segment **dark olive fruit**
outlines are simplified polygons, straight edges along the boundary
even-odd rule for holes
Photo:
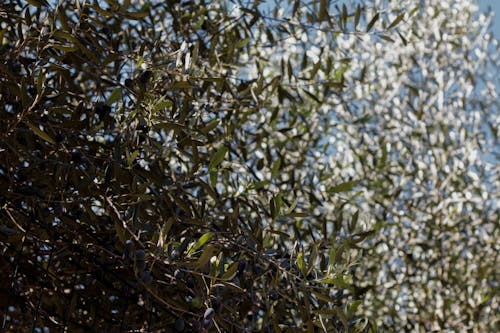
[[[65,211],[63,206],[59,204],[55,204],[57,205],[54,205],[53,210],[54,210],[54,214],[57,216],[59,216],[63,215],[64,211]]]
[[[82,154],[79,152],[76,151],[71,153],[71,160],[75,163],[80,163],[82,160]]]
[[[134,244],[132,240],[131,241],[130,239],[125,242],[123,250],[125,256],[129,258],[132,256],[132,252]]]
[[[60,133],[57,133],[54,138],[57,143],[59,143],[63,141],[64,139],[64,135]]]
[[[238,270],[239,274],[243,274],[246,267],[246,261],[244,259],[240,259],[238,262]]]
[[[184,331],[185,327],[185,321],[181,318],[177,318],[174,324],[174,326],[175,330],[180,332]]]
[[[108,105],[103,103],[99,103],[94,106],[94,111],[100,119],[102,119],[111,112],[111,107]]]
[[[186,286],[191,289],[192,288],[194,288],[194,282],[192,278],[190,277],[188,277],[186,281]]]
[[[149,270],[145,270],[141,275],[141,281],[146,285],[150,285],[153,279],[153,278],[150,271]]]
[[[274,290],[272,290],[269,292],[269,296],[271,300],[277,300],[279,297],[278,293]]]
[[[103,105],[103,109],[105,113],[105,114],[109,114],[111,111],[111,107],[109,105],[105,104]]]
[[[140,131],[144,132],[144,133],[149,131],[149,128],[145,122],[141,122],[137,127],[137,130]]]
[[[204,320],[209,320],[213,319],[213,318],[215,315],[215,310],[213,308],[209,308],[205,311],[204,316]]]
[[[34,87],[29,87],[28,89],[28,93],[33,96],[36,96],[37,92],[37,89]]]
[[[48,208],[44,207],[41,211],[42,216],[44,217],[48,217],[50,214],[50,210]]]
[[[102,28],[101,31],[104,34],[108,37],[111,37],[112,31],[109,27],[106,26]]]
[[[144,84],[148,83],[153,74],[153,72],[149,70],[145,70],[147,71],[142,72],[138,79],[142,84]]]
[[[142,249],[138,249],[135,254],[136,260],[139,261],[144,261],[146,254],[144,250]]]
[[[137,270],[137,272],[143,272],[145,269],[146,268],[146,264],[145,260],[136,260],[135,266]]]
[[[126,79],[124,82],[125,86],[130,89],[134,87],[135,85],[135,81],[131,79]]]
[[[203,321],[203,328],[206,328],[207,329],[211,327],[212,325],[212,320],[208,320],[206,319],[204,320]]]

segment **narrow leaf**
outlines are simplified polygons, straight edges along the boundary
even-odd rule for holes
[[[358,181],[349,181],[342,183],[331,188],[329,192],[332,193],[336,193],[349,191],[360,182]]]
[[[360,20],[361,12],[361,8],[359,4],[358,4],[356,9],[354,21],[354,27],[356,28],[358,25]]]
[[[378,14],[377,12],[374,17],[372,19],[368,24],[367,27],[366,32],[369,32],[378,20],[380,16],[379,12]]]
[[[116,102],[121,98],[122,92],[122,88],[120,87],[115,89],[111,92],[111,93],[106,102],[107,105],[110,105]]]
[[[296,260],[296,264],[299,269],[304,277],[306,276],[306,271],[305,262],[303,257],[303,253],[301,252],[299,252]]]
[[[224,146],[212,156],[211,160],[208,167],[209,170],[213,170],[219,166],[219,164],[223,161],[226,154],[228,150],[228,148]]]
[[[188,256],[192,254],[204,245],[212,238],[213,234],[212,232],[208,232],[204,234],[197,240],[197,241],[189,250],[187,254]]]
[[[56,144],[55,140],[53,139],[46,133],[41,130],[36,126],[30,123],[29,121],[25,120],[24,121],[37,136],[46,141],[52,144]]]
[[[404,17],[404,13],[400,13],[388,27],[387,29],[390,29],[394,27],[399,23],[401,22],[401,21]]]
[[[250,40],[249,38],[244,38],[246,39],[241,40],[235,44],[235,48],[240,49],[238,48],[242,48],[247,45]]]
[[[342,6],[342,24],[345,30],[345,27],[346,29],[348,14],[347,7],[344,3]]]
[[[215,255],[216,255],[217,249],[213,246],[210,245],[206,247],[206,248],[203,252],[201,256],[200,256],[196,265],[197,270],[198,269],[203,266]]]

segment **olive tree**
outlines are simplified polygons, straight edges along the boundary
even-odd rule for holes
[[[245,7],[218,1],[29,1],[4,1],[0,6],[1,101],[0,166],[1,222],[0,228],[2,329],[8,331],[151,331],[238,332],[261,331],[366,331],[374,327],[360,308],[363,295],[354,282],[354,267],[362,262],[361,243],[376,231],[355,216],[346,217],[358,203],[349,191],[357,184],[315,167],[324,131],[318,129],[318,98],[302,85],[317,86],[313,73],[298,82],[291,62],[284,65],[289,69],[289,86],[278,76],[270,78],[265,74],[274,67],[273,59],[264,59],[269,46],[261,43],[261,38],[292,38],[296,32],[277,13],[264,16],[258,1]],[[322,1],[305,16],[298,10],[303,4],[296,1],[288,23],[295,25],[327,26],[336,33],[348,33],[346,8],[335,14]],[[329,94],[339,95],[345,83],[337,66],[346,60],[332,57],[330,63],[334,78],[320,83]],[[260,76],[253,77],[245,64],[260,52]],[[367,29],[376,21],[363,23]],[[334,209],[337,217],[326,215]]]

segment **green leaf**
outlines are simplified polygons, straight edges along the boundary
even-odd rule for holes
[[[334,193],[345,192],[349,191],[359,183],[359,181],[349,181],[342,183],[333,187],[329,190],[329,193]]]
[[[62,42],[78,43],[78,39],[70,33],[66,31],[60,29],[53,31],[52,35],[54,38]]]
[[[374,17],[372,19],[368,24],[367,27],[366,32],[369,32],[378,20],[380,16],[379,12],[378,14],[377,12]]]
[[[370,231],[361,232],[350,237],[349,242],[350,244],[354,244],[362,242],[363,240],[374,233],[374,230],[370,230]]]
[[[349,317],[353,316],[356,312],[358,308],[362,303],[362,300],[357,300],[348,305],[348,315]]]
[[[48,44],[45,48],[51,47],[58,50],[62,51],[66,53],[69,52],[74,52],[78,50],[78,47],[76,46],[70,46],[55,44]]]
[[[30,123],[29,121],[25,120],[24,121],[36,135],[42,139],[52,144],[56,144],[55,140],[53,139],[46,133],[41,130],[36,126]]]
[[[173,89],[188,89],[193,88],[193,86],[190,82],[186,81],[176,81],[178,82],[174,82],[171,87]]]
[[[342,20],[342,24],[345,30],[346,27],[348,15],[347,7],[344,3],[342,6],[342,15],[341,13]]]
[[[223,161],[225,156],[228,151],[228,148],[224,146],[212,156],[211,160],[208,167],[209,170],[213,170],[217,168],[222,162]]]
[[[217,172],[218,171],[211,170],[210,172],[209,170],[210,184],[212,188],[216,188],[218,175]]]
[[[187,254],[188,256],[192,254],[196,251],[203,246],[212,238],[213,234],[212,232],[208,232],[204,234],[203,234],[190,249],[189,249]]]
[[[212,130],[218,126],[219,122],[219,120],[218,119],[214,119],[212,120],[200,130],[202,133],[206,135],[207,134]]]
[[[211,245],[208,245],[205,249],[202,254],[199,258],[196,265],[196,269],[198,269],[205,265],[217,252],[218,251],[217,248]]]
[[[139,150],[136,150],[128,156],[127,161],[128,167],[131,167],[133,162],[134,162],[137,157],[139,154]]]
[[[388,29],[390,29],[394,27],[402,21],[404,17],[405,13],[400,13],[394,20],[387,28]]]
[[[171,107],[173,104],[173,102],[169,100],[165,100],[164,97],[161,97],[154,105],[152,109],[152,113],[154,114],[161,110],[165,109],[163,108]]]
[[[357,211],[353,214],[349,228],[350,230],[354,230],[356,226],[359,219],[359,210],[355,210]]]
[[[278,157],[278,158],[273,165],[271,172],[271,178],[273,178],[274,179],[277,173],[278,172],[281,165],[281,158]]]
[[[293,213],[293,212],[297,205],[299,199],[297,196],[290,206],[286,211],[284,214],[285,216],[290,214]]]
[[[165,242],[165,240],[173,224],[174,220],[174,218],[173,217],[169,217],[167,221],[164,224],[159,233],[158,243],[157,246],[165,250],[167,248],[164,248]]]
[[[389,42],[394,43],[395,41],[390,37],[386,35],[380,35],[380,39],[381,38]]]
[[[304,262],[303,253],[301,252],[299,252],[297,256],[296,263],[296,264],[298,268],[301,272],[304,277],[306,277],[307,274],[306,273],[305,260]]]
[[[349,282],[347,279],[339,278],[334,278],[332,277],[328,278],[324,278],[317,281],[321,283],[335,285],[341,288],[348,289],[350,288]]]
[[[129,19],[134,20],[139,20],[144,18],[150,14],[146,11],[143,12],[131,12],[121,13],[121,15]]]
[[[333,271],[336,260],[335,261],[336,255],[335,250],[333,247],[329,249],[329,254],[328,265],[328,269],[327,267],[329,274],[332,270]]]
[[[407,46],[408,42],[407,41],[404,37],[405,36],[400,35],[402,34],[398,32],[398,34],[403,43],[404,46]]]
[[[354,27],[355,29],[358,25],[360,20],[361,12],[361,8],[359,4],[358,4],[356,9],[354,21]]]
[[[328,296],[320,293],[321,292],[316,291],[313,289],[309,290],[319,299],[323,301],[329,303],[331,303],[336,302]],[[314,310],[313,313],[320,314],[333,314],[335,310],[331,309],[321,309],[319,310]]]
[[[248,44],[250,40],[249,38],[244,38],[246,39],[241,40],[235,44],[235,48],[242,48]]]
[[[113,90],[110,95],[106,101],[106,105],[110,105],[116,102],[121,98],[122,94],[122,88],[120,87]]]

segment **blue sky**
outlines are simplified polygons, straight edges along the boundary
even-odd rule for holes
[[[492,30],[494,34],[497,39],[500,38],[500,0],[479,0],[480,7],[482,11],[487,11],[488,7],[490,7],[494,11],[495,15],[493,19],[493,25]]]

